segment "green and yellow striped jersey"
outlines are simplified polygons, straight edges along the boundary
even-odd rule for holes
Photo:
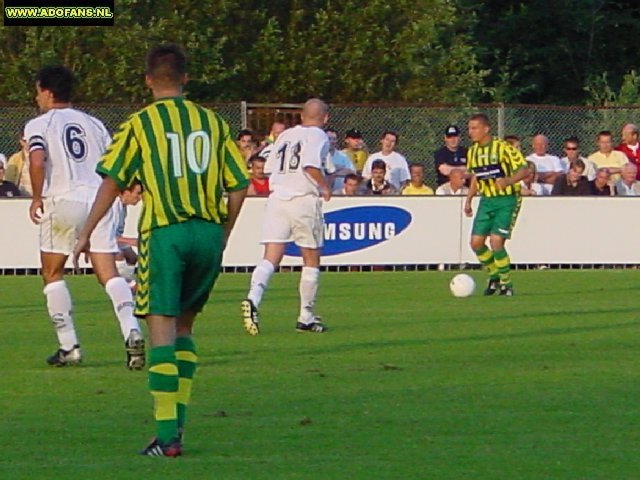
[[[112,142],[97,167],[97,173],[111,177],[123,190],[137,178],[143,185],[143,210],[138,227],[142,233],[154,228],[185,221],[193,217],[224,224],[228,211],[222,192],[242,189],[248,186],[249,178],[245,162],[230,134],[228,125],[218,114],[181,97],[160,99],[143,109],[133,114],[121,125]]]
[[[521,194],[519,182],[502,190],[496,188],[495,182],[496,178],[508,177],[527,165],[526,161],[522,153],[506,142],[493,137],[485,146],[475,143],[469,148],[467,155],[467,167],[474,175],[477,181],[478,189],[482,196],[491,197]]]

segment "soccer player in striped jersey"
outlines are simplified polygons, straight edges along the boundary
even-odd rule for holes
[[[506,240],[510,238],[520,206],[520,181],[528,175],[527,163],[520,151],[499,138],[491,136],[489,118],[483,113],[472,115],[468,123],[469,136],[474,143],[468,150],[467,159],[467,168],[473,175],[464,208],[465,214],[469,217],[473,216],[472,199],[480,191],[481,198],[473,224],[470,245],[481,263],[489,271],[489,280],[484,295],[491,295],[499,291],[499,295],[512,296],[514,292],[512,285],[510,271],[510,260],[505,247]],[[490,248],[485,244],[488,236]]]
[[[40,70],[36,78],[37,102],[42,114],[27,123],[25,131],[29,151],[33,196],[30,211],[31,220],[40,226],[40,252],[48,311],[59,341],[59,349],[46,360],[52,366],[62,366],[81,362],[82,355],[72,316],[72,300],[64,278],[64,270],[67,259],[72,252],[76,236],[85,222],[100,183],[100,178],[94,170],[111,139],[106,129],[99,120],[71,107],[70,103],[74,82],[73,72],[63,66],[49,66]],[[112,302],[125,342],[128,369],[139,370],[145,365],[144,341],[138,321],[133,313],[134,306],[131,292],[127,283],[117,272],[114,258],[117,251],[114,211],[108,211],[92,235],[90,254],[93,270]]]
[[[146,319],[149,329],[149,387],[155,403],[154,411],[157,435],[140,454],[151,456],[177,456],[181,454],[182,436],[197,360],[192,328],[196,316],[204,307],[220,271],[224,246],[241,208],[249,182],[245,162],[230,134],[229,126],[218,114],[183,98],[182,91],[187,79],[185,54],[176,45],[162,45],[152,49],[147,56],[146,83],[153,93],[154,102],[131,116],[120,127],[110,147],[97,168],[103,180],[85,227],[80,234],[74,253],[75,260],[86,249],[91,232],[121,191],[139,179],[143,187],[143,209],[139,226],[138,284],[135,314]],[[228,191],[228,203],[222,196]]]

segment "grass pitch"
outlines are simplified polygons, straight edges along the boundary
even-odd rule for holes
[[[514,298],[452,298],[447,289],[452,272],[322,274],[318,310],[332,329],[324,335],[295,333],[298,273],[276,275],[261,307],[263,332],[257,338],[246,335],[239,318],[239,302],[246,293],[248,275],[223,275],[203,316],[197,321],[196,340],[200,357],[182,459],[143,458],[135,454],[154,433],[145,372],[128,372],[119,331],[106,296],[90,276],[68,279],[74,297],[76,324],[85,356],[83,366],[58,369],[48,367],[43,360],[57,348],[37,277],[0,277],[2,324],[0,394],[0,479],[12,479],[416,479],[631,479],[640,477],[640,373],[639,298],[640,272],[611,270],[516,272]],[[475,273],[479,291],[485,277]]]

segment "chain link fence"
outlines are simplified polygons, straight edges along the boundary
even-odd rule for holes
[[[467,118],[473,113],[481,111],[489,115],[497,135],[518,135],[522,140],[524,153],[530,152],[530,140],[533,135],[540,133],[546,134],[550,141],[550,152],[561,154],[563,138],[576,135],[582,142],[582,151],[585,155],[596,150],[595,137],[600,130],[611,130],[617,137],[623,124],[639,122],[640,107],[619,107],[601,108],[581,106],[567,107],[536,105],[473,105],[464,107],[380,104],[376,105],[331,105],[330,125],[341,134],[352,128],[358,128],[363,134],[369,153],[379,150],[379,136],[386,129],[398,131],[400,138],[397,150],[405,155],[409,162],[419,162],[426,165],[427,184],[435,186],[435,170],[433,166],[433,152],[442,146],[445,126],[456,123],[464,133]],[[250,104],[240,102],[207,105],[220,113],[230,125],[234,135],[242,128],[250,128],[265,135],[272,120],[282,120],[289,126],[298,122],[301,104]],[[0,106],[0,151],[8,156],[19,149],[18,140],[19,131],[29,119],[37,115],[34,107]],[[78,107],[100,119],[113,131],[131,113],[139,109],[140,105],[82,105]],[[463,145],[469,145],[469,139],[463,134]]]

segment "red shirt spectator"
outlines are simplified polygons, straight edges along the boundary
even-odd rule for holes
[[[266,159],[257,155],[253,155],[250,160],[250,165],[251,177],[247,195],[256,196],[268,196],[270,192],[269,179],[264,173],[264,168]]]
[[[640,144],[638,140],[639,136],[639,130],[637,126],[633,124],[628,124],[623,127],[621,135],[623,141],[614,149],[623,152],[631,163],[635,164],[638,169],[636,176],[636,180],[640,180]]]

